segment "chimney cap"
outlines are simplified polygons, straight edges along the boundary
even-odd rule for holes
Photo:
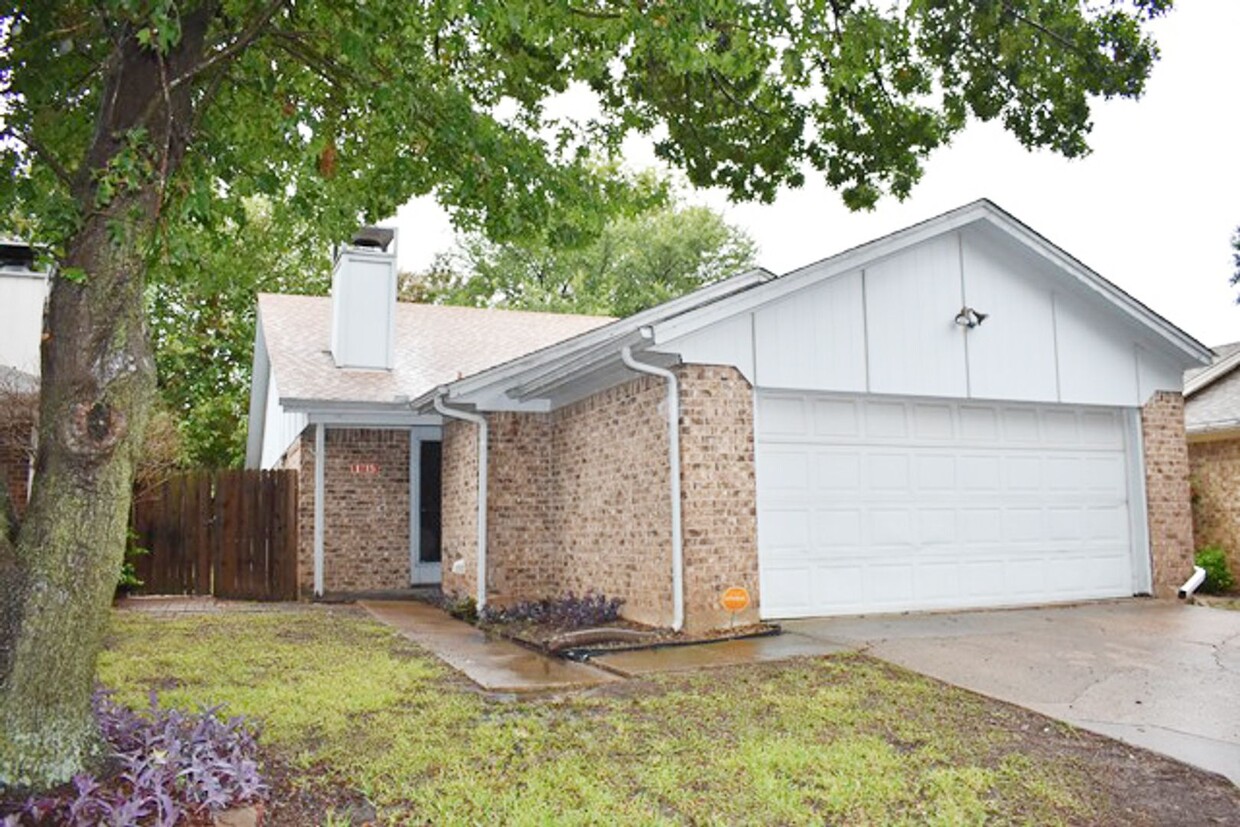
[[[352,246],[358,247],[379,249],[386,252],[391,244],[395,236],[395,229],[373,226],[363,226],[354,233],[351,242]]]
[[[32,246],[22,241],[10,238],[0,237],[0,267],[13,267],[33,271],[35,262],[35,252]]]

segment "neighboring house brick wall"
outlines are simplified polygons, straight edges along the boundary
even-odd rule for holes
[[[661,627],[672,623],[671,534],[665,384],[659,379],[642,377],[546,414],[499,413],[488,416],[488,599],[501,603],[592,591],[624,599],[624,617]],[[686,578],[686,627],[692,630],[727,625],[731,618],[717,603],[727,586],[745,586],[754,598],[754,607],[738,617],[738,623],[756,620],[758,595],[752,389],[733,368],[691,365],[677,369],[681,382],[682,496]],[[462,596],[476,593],[476,426],[451,421],[444,430],[444,591]],[[466,573],[455,576],[450,568],[457,558],[465,561]]]
[[[2,401],[6,408],[0,415],[0,484],[5,486],[15,512],[19,518],[24,515],[27,503],[30,466],[34,440],[36,400],[31,397],[16,396]]]
[[[324,590],[328,593],[382,591],[407,588],[410,582],[409,523],[409,432],[404,430],[327,428],[325,432],[324,549]],[[302,595],[313,595],[313,570],[315,470],[314,427],[308,427],[286,453],[276,467],[298,471],[298,581]],[[356,473],[353,465],[377,466],[378,473]]]
[[[1226,552],[1232,572],[1240,577],[1240,435],[1222,439],[1205,439],[1190,441],[1188,447],[1193,500],[1192,504],[1194,539],[1194,547],[1219,546]]]
[[[1161,391],[1155,393],[1142,409],[1141,418],[1146,480],[1146,491],[1155,596],[1163,597],[1174,596],[1178,588],[1193,571],[1193,533],[1188,451],[1184,425],[1184,401],[1181,393]]]
[[[756,491],[752,387],[734,367],[687,365],[677,370],[681,384],[681,436],[682,492],[686,595],[686,626],[691,630],[727,626],[733,618],[719,603],[723,591],[736,585],[748,589],[752,607],[736,615],[737,624],[758,622],[759,582],[756,513]]]

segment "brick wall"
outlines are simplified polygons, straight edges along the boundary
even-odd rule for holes
[[[503,602],[593,591],[625,599],[623,615],[639,622],[666,626],[672,622],[671,535],[665,385],[654,377],[642,377],[547,414],[496,413],[489,416],[488,489],[488,600]],[[741,375],[732,368],[688,366],[678,369],[681,380],[682,498],[686,572],[686,625],[690,630],[728,624],[730,616],[717,605],[722,590],[737,585],[749,588],[756,604],[738,622],[755,620],[758,579],[751,388]],[[460,595],[475,593],[476,428],[454,421],[444,426],[444,591]],[[454,576],[450,567],[457,558],[465,561],[466,573]]]
[[[1191,478],[1194,548],[1198,549],[1212,545],[1220,546],[1227,554],[1232,572],[1240,577],[1240,436],[1232,435],[1228,438],[1190,441],[1188,451]]]
[[[474,595],[476,591],[477,489],[477,429],[473,424],[454,420],[445,420],[443,426],[442,455],[442,588],[445,594],[461,596]],[[464,561],[464,572],[458,575],[452,572],[453,563],[458,560]]]
[[[557,574],[552,592],[593,590],[624,599],[623,615],[636,621],[658,626],[671,624],[671,543],[669,477],[664,382],[653,377],[642,377],[554,411],[551,415],[551,492],[552,558]]]
[[[1153,566],[1154,595],[1162,597],[1174,596],[1178,587],[1192,574],[1193,532],[1189,477],[1189,458],[1184,426],[1184,400],[1180,393],[1159,391],[1142,408],[1141,418],[1150,542]]]
[[[27,503],[29,474],[35,425],[34,421],[37,402],[34,398],[16,395],[3,400],[7,410],[0,412],[0,483],[6,487],[9,498],[19,518],[24,514]]]
[[[752,607],[736,615],[737,624],[757,622],[759,593],[752,387],[734,367],[687,365],[677,370],[681,384],[681,434],[682,496],[686,592],[686,623],[689,630],[727,626],[732,616],[718,603],[723,592],[734,585],[749,590]]]
[[[409,503],[409,432],[404,430],[327,428],[325,433],[324,504],[324,588],[326,592],[359,592],[404,589],[410,585]],[[287,452],[278,467],[299,470],[298,535],[298,581],[303,595],[313,594],[314,480],[314,427],[309,427]]]

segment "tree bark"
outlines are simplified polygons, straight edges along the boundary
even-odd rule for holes
[[[30,503],[14,544],[0,539],[0,574],[4,577],[0,613],[0,786],[41,788],[64,782],[99,758],[101,742],[91,707],[95,670],[124,553],[135,464],[155,390],[155,369],[144,317],[144,251],[157,226],[166,181],[184,155],[193,105],[189,84],[170,91],[167,80],[201,61],[209,13],[206,5],[182,18],[182,41],[163,59],[128,35],[109,62],[96,132],[80,170],[75,195],[85,217],[67,248],[61,274],[53,280],[43,343],[38,447]],[[126,185],[104,205],[97,204],[99,174],[128,146],[132,129],[144,128],[155,173]],[[82,281],[65,277],[74,272],[86,273]]]

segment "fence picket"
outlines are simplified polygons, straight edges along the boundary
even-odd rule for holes
[[[282,600],[297,599],[296,568],[297,474],[292,471],[226,471],[196,472],[171,477],[156,489],[137,493],[129,516],[135,544],[151,552],[134,560],[137,574],[145,583],[134,591],[147,594],[210,594],[224,598]]]

